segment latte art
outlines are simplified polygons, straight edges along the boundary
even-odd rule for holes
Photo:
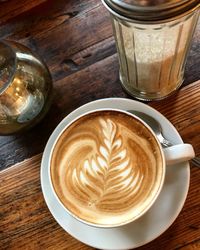
[[[84,116],[76,121],[65,130],[59,139],[54,149],[51,164],[51,174],[54,188],[58,196],[64,205],[72,214],[85,221],[101,225],[114,224],[118,224],[127,221],[136,216],[144,210],[149,202],[156,193],[160,184],[160,177],[162,174],[162,158],[156,141],[149,131],[138,121],[131,117],[123,113],[112,111],[101,111]]]

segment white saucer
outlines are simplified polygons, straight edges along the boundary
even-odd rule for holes
[[[49,140],[44,151],[41,166],[41,182],[43,194],[48,207],[55,219],[65,231],[78,240],[86,244],[99,249],[119,250],[136,248],[153,240],[163,233],[174,221],[180,212],[184,204],[188,192],[190,175],[189,163],[183,163],[176,166],[171,166],[167,168],[165,183],[162,191],[155,203],[147,213],[135,222],[120,228],[106,229],[98,229],[80,222],[68,214],[57,201],[54,196],[51,189],[48,174],[48,161],[51,148],[58,135],[69,122],[81,114],[94,109],[105,108],[115,108],[125,110],[138,110],[147,113],[160,121],[165,135],[169,139],[174,143],[182,143],[182,139],[172,124],[162,115],[157,111],[147,105],[140,102],[128,99],[118,98],[110,98],[95,101],[82,106],[68,115],[57,127],[54,131]]]

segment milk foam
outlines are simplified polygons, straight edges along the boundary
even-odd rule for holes
[[[130,117],[125,114],[113,111],[100,111],[81,118],[66,129],[56,144],[51,162],[51,175],[56,193],[68,210],[80,218],[88,222],[106,225],[109,223],[117,224],[131,219],[143,210],[152,196],[154,196],[160,183],[162,172],[162,160],[159,149],[155,140],[147,129],[143,127],[141,123]]]

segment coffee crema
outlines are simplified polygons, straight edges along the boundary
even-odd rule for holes
[[[114,111],[97,111],[86,115],[80,118],[67,127],[60,136],[53,149],[50,167],[52,183],[57,196],[70,213],[79,219],[87,223],[102,226],[114,226],[126,223],[133,220],[141,214],[151,205],[158,193],[162,183],[163,177],[163,159],[160,149],[156,140],[149,130],[138,120],[122,112]]]

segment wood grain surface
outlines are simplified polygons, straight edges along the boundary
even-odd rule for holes
[[[48,210],[41,191],[40,180],[40,172],[41,154],[40,154],[0,172],[0,191],[1,195],[0,200],[1,207],[0,220],[0,249],[82,249],[86,250],[91,248],[77,241],[68,234],[57,224]],[[144,250],[157,250],[161,249],[165,250],[174,249],[199,249],[200,243],[200,216],[199,197],[200,193],[199,176],[199,169],[191,165],[191,183],[187,199],[182,211],[174,223],[167,231],[154,241],[137,249]],[[184,88],[175,95],[167,100],[163,101],[161,106],[156,103],[150,104],[155,108],[164,114],[176,127],[185,141],[193,144],[197,155],[200,155],[199,139],[196,141],[196,134],[200,132],[199,114],[200,102],[195,100],[199,100],[200,91],[194,91],[199,88],[200,81],[199,81]],[[177,104],[181,102],[181,110]],[[192,92],[192,98],[189,97]],[[185,128],[190,127],[190,129]]]
[[[7,21],[14,18],[20,14],[21,14],[28,11],[46,1],[46,0],[8,0],[0,0],[0,23],[1,25],[5,23]]]
[[[31,130],[25,133],[18,135],[3,137],[0,136],[0,169],[4,169],[25,159],[42,152],[47,141],[50,135],[59,122],[69,113],[73,110],[86,103],[97,99],[109,97],[130,97],[122,90],[118,75],[118,62],[114,40],[112,34],[111,24],[108,12],[102,4],[100,0],[69,0],[51,1],[47,0],[42,3],[39,1],[31,1],[31,4],[35,3],[35,7],[27,10],[26,0],[22,6],[23,1],[8,0],[5,4],[12,9],[14,4],[15,8],[20,5],[20,12],[6,22],[1,25],[0,32],[0,38],[4,38],[20,42],[39,54],[47,64],[53,77],[54,87],[54,100],[51,108],[48,114],[42,122]],[[200,20],[199,22],[192,43],[186,66],[184,86],[200,79],[200,72],[199,68],[200,62]]]
[[[0,249],[13,250],[23,249],[32,250],[48,249],[65,250],[87,250],[93,249],[79,242],[68,234],[56,223],[45,204],[40,185],[40,166],[42,153],[49,137],[60,121],[69,113],[80,106],[93,100],[110,97],[122,97],[131,98],[121,87],[118,75],[119,67],[109,14],[100,0],[61,0],[57,1],[49,0],[9,0],[0,2],[0,39],[15,40],[27,46],[41,56],[49,68],[53,79],[54,91],[53,102],[49,112],[40,124],[25,133],[11,136],[0,136]],[[200,44],[200,19],[199,21],[192,42],[187,59],[185,74],[185,80],[179,92],[162,101],[147,103],[163,114],[173,123],[185,142],[191,143],[194,147],[196,155],[200,157]],[[141,250],[200,250],[200,170],[191,165],[191,182],[187,199],[183,209],[173,225],[163,234],[152,242],[138,249]]]

